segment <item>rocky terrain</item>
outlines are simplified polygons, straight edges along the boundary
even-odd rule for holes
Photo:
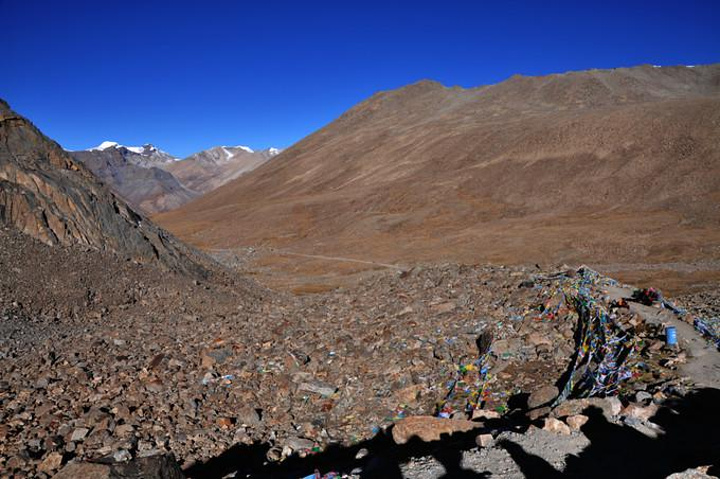
[[[114,192],[123,198],[133,207],[149,215],[174,209],[258,167],[280,152],[280,150],[272,148],[256,152],[245,146],[216,147],[201,151],[181,160],[149,144],[138,147],[127,147],[114,142],[104,142],[97,147],[86,150],[70,152],[73,158],[81,162]]]
[[[0,279],[1,316],[0,369],[0,469],[9,477],[46,477],[79,460],[121,465],[132,459],[172,453],[189,477],[245,477],[303,477],[317,468],[372,477],[402,467],[408,477],[434,477],[432,457],[450,454],[441,433],[453,433],[449,448],[503,477],[521,477],[512,458],[489,465],[472,454],[515,454],[499,444],[508,439],[535,451],[537,441],[573,439],[566,452],[578,452],[588,445],[579,432],[591,406],[604,411],[604,420],[651,443],[663,434],[665,409],[702,386],[720,387],[720,374],[696,374],[685,367],[694,362],[686,331],[681,332],[681,349],[667,349],[657,315],[676,324],[682,321],[666,310],[618,300],[632,293],[590,271],[560,270],[546,273],[536,269],[451,265],[419,267],[405,273],[380,273],[354,287],[320,295],[286,296],[222,272],[203,282],[146,265],[124,262],[113,255],[76,246],[53,248],[6,228],[0,232],[0,268],[9,273]],[[632,343],[632,356],[622,363],[632,375],[621,382],[605,381],[614,398],[585,400],[582,386],[563,389],[563,378],[573,365],[584,318],[570,298],[589,288],[602,310],[610,312]],[[718,444],[690,442],[697,457],[672,459],[656,469],[668,473],[711,464]],[[720,302],[716,294],[702,300],[716,308]],[[555,406],[555,399],[570,390],[570,397]],[[453,419],[430,418],[440,413]],[[37,283],[48,285],[38,294]]]
[[[419,261],[491,262],[505,264],[576,262],[611,265],[617,277],[671,286],[676,292],[691,286],[713,284],[720,276],[717,264],[719,237],[720,151],[716,140],[720,135],[720,65],[656,68],[650,66],[586,71],[535,77],[516,76],[496,85],[465,89],[424,81],[396,90],[377,93],[320,130],[287,149],[275,160],[179,209],[159,216],[155,220],[187,241],[205,248],[270,247],[285,251],[389,263],[412,264]],[[295,261],[280,266],[290,271]]]
[[[81,244],[90,248],[113,252],[130,260],[141,262],[158,262],[169,268],[201,275],[204,270],[203,257],[151,223],[110,192],[85,168],[54,142],[46,137],[26,119],[11,110],[7,104],[0,99],[0,223],[13,226],[20,231],[49,245]]]

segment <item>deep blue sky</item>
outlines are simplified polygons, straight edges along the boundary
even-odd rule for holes
[[[0,96],[68,149],[85,149],[107,139],[130,145],[150,142],[180,157],[214,145],[245,144],[255,148],[273,146],[286,147],[339,116],[345,110],[379,90],[391,89],[425,78],[466,87],[499,82],[516,73],[532,75],[592,68],[607,68],[647,63],[665,65],[720,62],[720,1],[496,1],[405,1],[312,2],[234,1],[147,1],[0,0],[0,52]]]

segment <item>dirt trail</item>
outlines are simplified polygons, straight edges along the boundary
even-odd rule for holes
[[[408,268],[392,264],[350,258],[334,256],[330,256],[311,254],[297,253],[284,250],[273,250],[276,254],[295,256],[317,259],[332,261],[348,262],[378,266],[403,271]]]
[[[690,378],[698,385],[720,389],[720,352],[709,342],[700,336],[693,326],[681,320],[671,310],[647,306],[634,302],[630,304],[631,310],[641,316],[649,323],[676,327],[680,345],[687,353],[687,362],[679,367],[682,374]],[[608,289],[608,296],[613,300],[632,297],[633,291],[631,287],[614,287]]]
[[[314,254],[308,254],[295,252],[274,248],[269,250],[268,254],[285,255],[316,259],[338,262],[347,262],[377,266],[403,271],[407,269],[407,268],[397,265],[372,261],[366,260],[362,260],[351,258],[335,256],[329,256]],[[213,248],[209,248],[204,250],[213,253],[235,253],[245,248],[218,249]]]

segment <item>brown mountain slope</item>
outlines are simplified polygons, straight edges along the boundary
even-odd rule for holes
[[[257,170],[175,211],[158,217],[158,221],[186,240],[205,247],[225,248],[258,243],[298,251],[384,261],[440,260],[518,262],[566,261],[655,263],[720,259],[720,65],[694,67],[650,67],[580,72],[534,78],[517,76],[497,85],[465,90],[425,81],[397,90],[376,94]]]
[[[172,269],[198,274],[204,272],[204,258],[141,216],[107,190],[83,165],[76,162],[58,145],[46,137],[26,119],[12,111],[6,103],[0,100],[0,222],[11,226],[45,243],[66,245],[79,244],[106,251],[110,251],[139,262],[157,262]]]

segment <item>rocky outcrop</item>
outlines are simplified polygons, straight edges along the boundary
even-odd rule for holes
[[[96,249],[111,251],[138,262],[158,262],[172,269],[195,273],[202,273],[205,269],[200,265],[205,259],[150,222],[109,191],[81,164],[75,161],[57,144],[43,135],[31,122],[11,110],[7,103],[0,101],[0,222],[10,225],[31,236],[51,245],[83,244]]]
[[[449,436],[455,433],[462,433],[471,431],[483,427],[482,423],[458,419],[446,419],[429,416],[411,416],[403,419],[394,424],[392,431],[392,437],[396,444],[404,444],[416,437],[425,442],[440,441],[445,435]]]

